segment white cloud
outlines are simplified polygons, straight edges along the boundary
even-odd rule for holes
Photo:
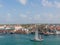
[[[52,2],[50,2],[47,0],[42,0],[42,5],[45,6],[49,7],[53,6]]]
[[[30,15],[20,14],[20,18],[25,21],[27,22],[31,22],[36,23],[34,22],[39,23],[37,22],[42,23],[40,22],[45,23],[55,23],[60,19],[60,15],[56,14],[55,15],[51,13],[45,13],[41,14],[37,14],[29,16]],[[32,17],[31,18],[31,16],[32,16]]]
[[[29,17],[29,20],[32,20],[32,17]]]
[[[9,18],[11,14],[9,12],[7,15],[8,19]]]
[[[34,15],[33,19],[34,17],[34,20],[40,20],[41,18],[41,16],[39,15]]]
[[[20,13],[20,17],[23,18],[27,18],[27,15],[21,14]]]
[[[48,0],[42,0],[42,2],[41,2],[44,7],[51,7],[60,8],[60,2],[54,1],[52,2]]]
[[[16,11],[16,9],[13,9],[13,11]]]
[[[52,19],[54,17],[53,14],[49,13],[47,15],[48,18]]]
[[[32,8],[33,7],[37,7],[37,4],[32,2],[31,3]]]
[[[56,8],[60,8],[60,2],[56,2],[55,0],[54,5]]]
[[[2,3],[1,5],[0,3],[0,7],[3,7]]]
[[[20,3],[24,5],[26,5],[27,1],[28,0],[19,0]]]
[[[32,13],[29,11],[25,13],[28,15]]]
[[[6,20],[7,22],[11,21],[11,14],[9,12],[6,16]]]
[[[50,23],[53,22],[55,23],[56,22],[60,19],[60,15],[56,14],[48,13],[43,13],[43,17],[42,15],[43,18],[41,18],[42,20]]]

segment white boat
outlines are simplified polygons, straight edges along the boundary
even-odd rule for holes
[[[41,34],[39,38],[38,32],[37,28],[35,31],[35,35],[34,39],[31,39],[31,41],[43,41],[42,37],[41,39]]]

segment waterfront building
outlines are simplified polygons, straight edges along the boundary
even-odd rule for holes
[[[56,28],[56,34],[60,34],[60,25],[57,25]]]
[[[15,25],[14,28],[15,26],[15,30],[19,30],[19,29],[23,28],[23,27],[19,25]]]

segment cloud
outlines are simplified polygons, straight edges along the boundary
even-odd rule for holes
[[[41,2],[43,6],[45,6],[49,7],[53,6],[52,2],[50,2],[47,0],[42,0],[42,2]]]
[[[32,15],[32,17],[28,15],[22,14],[19,15],[21,19],[32,21],[38,21],[38,22],[42,20],[51,20],[56,18],[57,17],[50,13],[43,13],[45,14],[40,15],[42,14],[38,14]]]
[[[32,13],[29,11],[25,13],[28,15]]]
[[[34,20],[40,20],[41,18],[41,16],[37,14],[38,15],[34,15],[33,19],[34,17]]]
[[[19,0],[20,3],[24,5],[26,5],[27,1],[28,0]]]
[[[37,7],[38,5],[35,3],[31,2],[31,6],[33,7]]]
[[[24,22],[28,23],[26,22],[31,23],[57,23],[59,21],[60,17],[60,15],[51,13],[44,12],[46,13],[37,14],[33,15],[35,14],[31,15],[23,14],[18,15],[20,16],[20,21],[21,19],[23,23]],[[28,12],[28,14],[29,14],[29,13]]]
[[[54,15],[50,13],[44,13],[42,14],[36,15],[35,14],[34,19],[39,21],[44,20],[42,21],[52,20],[54,17]]]
[[[18,15],[20,16],[20,19],[18,20],[23,20],[21,22],[25,23],[23,22],[28,23],[57,23],[60,18],[60,15],[56,14],[55,15],[51,13],[44,13],[40,14],[31,15],[23,14]],[[10,15],[10,14],[9,13],[9,15]]]
[[[53,14],[49,13],[46,13],[45,15],[44,13],[46,20],[53,20],[53,18],[55,18]]]
[[[60,23],[58,22],[60,18],[60,15],[56,14],[55,15],[51,13],[42,13],[44,14],[40,14],[40,16],[35,15],[34,18],[35,16],[34,20],[38,22],[41,23]],[[38,19],[38,17],[39,17],[39,18]],[[36,19],[37,20],[35,20],[35,19]]]
[[[16,11],[16,9],[13,9],[13,11]]]
[[[6,20],[7,22],[11,21],[11,14],[9,12],[6,16]]]
[[[55,21],[53,20],[59,19],[59,17],[58,19],[59,15],[58,16],[53,14],[51,13],[45,13],[37,15],[34,16],[34,20],[44,22]]]
[[[22,14],[18,15],[22,18],[25,18],[23,19],[27,18],[27,15]]]
[[[0,3],[0,7],[3,7],[2,3],[1,5]]]
[[[41,20],[42,18],[42,22],[51,23],[59,23],[60,21],[59,22],[60,16],[60,15],[56,14],[48,13],[43,13]]]
[[[54,4],[56,8],[60,8],[60,2],[56,2],[55,0]]]
[[[54,2],[47,0],[42,0],[41,4],[45,7],[51,7],[60,8],[60,2],[56,1],[52,1]]]

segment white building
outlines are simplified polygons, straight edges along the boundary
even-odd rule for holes
[[[4,25],[5,26],[0,26],[0,29],[5,29],[6,26]]]
[[[29,33],[29,29],[23,28],[22,27],[22,31],[24,31],[28,34]]]
[[[60,31],[57,31],[56,29],[56,34],[60,34]]]
[[[15,26],[15,30],[18,30],[22,28],[22,26]]]

